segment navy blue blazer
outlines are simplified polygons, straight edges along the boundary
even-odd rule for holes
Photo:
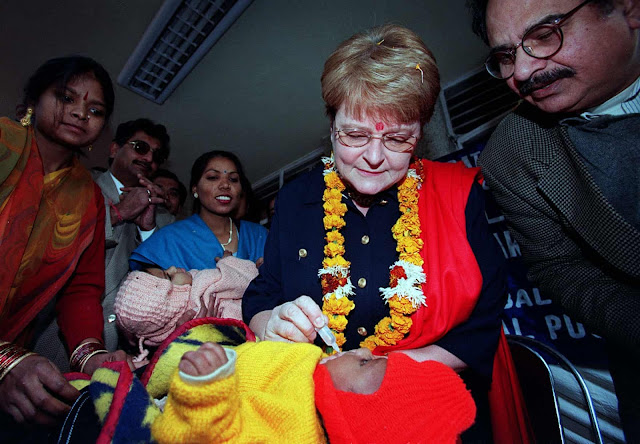
[[[271,228],[265,245],[264,264],[260,267],[259,275],[249,286],[243,298],[243,318],[247,325],[255,315],[303,295],[311,297],[318,305],[322,306],[322,293],[318,273],[323,259],[324,237],[322,197],[325,187],[320,166],[287,184],[278,194]],[[349,209],[345,216],[346,226],[340,230],[345,237],[346,259],[351,262],[351,280],[355,287],[354,301],[357,307],[349,314],[345,335],[348,341],[342,347],[346,350],[358,348],[361,340],[374,332],[374,327],[380,319],[389,315],[389,309],[380,296],[379,288],[389,286],[389,267],[397,260],[396,243],[390,230],[400,216],[396,186],[380,194],[365,216],[358,211],[350,199],[343,199]],[[469,319],[449,332],[435,343],[463,360],[478,375],[490,378],[505,299],[503,271],[504,258],[489,230],[484,211],[484,198],[482,188],[477,184],[472,187],[466,208],[466,223],[469,243],[478,261],[483,279],[482,294]]]

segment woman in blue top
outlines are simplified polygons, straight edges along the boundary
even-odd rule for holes
[[[187,269],[202,269],[215,268],[217,260],[228,252],[241,259],[247,259],[257,263],[262,258],[267,231],[263,226],[247,221],[233,220],[232,216],[240,204],[242,195],[250,185],[239,160],[233,153],[222,151],[210,151],[200,156],[194,163],[191,173],[190,188],[195,200],[193,210],[194,214],[189,218],[164,227],[139,246],[131,255],[130,265],[133,270],[139,270],[151,266],[166,269],[172,266]]]

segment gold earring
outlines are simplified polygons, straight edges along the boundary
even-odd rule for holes
[[[88,151],[91,152],[93,148],[93,146],[91,143],[88,147]]]
[[[23,127],[27,127],[31,125],[31,121],[33,113],[33,109],[29,106],[26,111],[26,114],[20,120],[20,122]]]
[[[198,199],[199,196],[197,192],[194,192],[193,194],[194,198]]]

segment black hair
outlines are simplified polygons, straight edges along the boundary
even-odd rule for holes
[[[70,81],[82,76],[90,74],[94,76],[97,81],[101,85],[105,104],[105,120],[108,120],[113,111],[115,102],[115,96],[111,79],[108,73],[101,64],[88,57],[80,56],[68,56],[48,60],[38,68],[28,80],[24,88],[23,105],[25,107],[36,104],[42,95],[50,86],[55,85],[60,89],[64,89]]]
[[[472,31],[483,40],[485,44],[489,45],[486,24],[486,11],[489,0],[466,0],[466,5],[470,12],[472,20]],[[610,14],[614,8],[614,0],[594,0],[592,3],[600,8],[602,14]]]
[[[214,150],[205,153],[198,157],[192,166],[189,190],[192,190],[194,186],[198,183],[204,173],[207,166],[210,160],[219,157],[225,158],[233,162],[240,178],[240,183],[243,194],[251,191],[251,184],[246,176],[242,165],[238,157],[231,152],[219,150]],[[200,203],[198,199],[195,199],[193,207],[193,213],[195,214],[199,212],[200,208]]]
[[[164,169],[158,169],[153,175],[151,179],[152,181],[158,178],[162,177],[172,179],[178,183],[178,189],[180,205],[184,205],[187,195],[187,190],[185,186],[178,178],[176,174],[168,170]]]
[[[122,147],[136,132],[141,131],[151,137],[157,139],[160,143],[159,150],[165,160],[169,157],[170,151],[170,147],[169,145],[170,139],[165,126],[161,124],[157,124],[151,120],[146,118],[141,118],[125,122],[118,125],[113,141]]]

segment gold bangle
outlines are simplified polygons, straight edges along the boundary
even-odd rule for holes
[[[95,350],[83,358],[80,364],[80,372],[84,374],[84,368],[88,361],[94,356],[98,354],[107,353],[109,352],[106,350]]]
[[[26,353],[12,361],[0,374],[0,383],[8,373],[21,362],[26,358],[32,355],[35,355],[35,353],[26,351]]]
[[[100,351],[107,352],[103,345],[100,341],[96,340],[90,340],[79,345],[73,352],[71,356],[69,361],[72,371],[81,371],[84,363],[88,355],[93,355],[95,351]]]
[[[83,342],[76,347],[72,353],[71,356],[70,360],[72,360],[77,353],[84,347],[85,347],[89,344],[97,344],[104,347],[104,345],[101,341],[93,339],[90,339],[90,340]]]

